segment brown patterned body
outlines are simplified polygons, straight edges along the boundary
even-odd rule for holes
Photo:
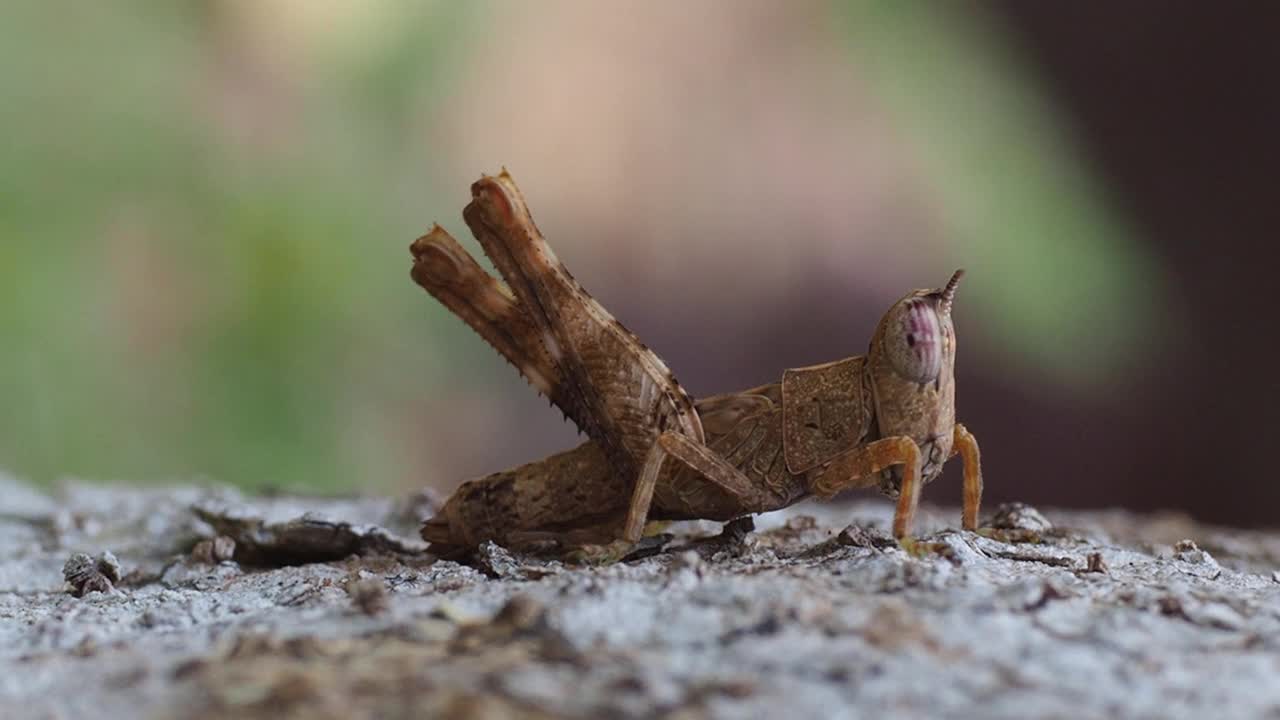
[[[661,360],[618,322],[577,283],[544,241],[512,179],[505,172],[476,182],[463,217],[506,283],[493,279],[439,226],[413,244],[414,279],[486,340],[590,437],[588,443],[545,459],[464,483],[421,531],[439,549],[464,549],[490,539],[509,545],[552,539],[569,546],[615,541],[614,552],[638,540],[645,520],[709,519],[722,521],[784,507],[812,494],[829,497],[842,489],[878,485],[889,495],[901,494],[894,533],[906,536],[921,486],[935,478],[956,449],[965,460],[965,527],[975,525],[982,484],[976,442],[954,419],[954,333],[949,314],[960,272],[943,289],[915,291],[893,305],[878,325],[867,355],[784,372],[781,382],[693,402]]]
[[[563,534],[577,529],[580,542],[611,540],[626,513],[631,481],[613,472],[598,444],[590,440],[573,449],[531,463],[463,483],[423,534],[434,543],[467,547],[489,540],[516,546],[522,538],[538,541],[546,534]],[[707,519],[725,521],[748,514],[783,508],[808,495],[804,474],[796,475],[787,472],[782,447],[782,412],[780,386],[776,384],[741,393],[710,397],[697,403],[711,448],[721,453],[765,491],[758,502],[749,508],[687,468],[664,474],[656,486],[649,520]]]

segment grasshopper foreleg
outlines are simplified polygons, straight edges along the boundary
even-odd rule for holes
[[[831,497],[843,490],[865,486],[868,479],[887,468],[896,465],[903,465],[902,484],[893,524],[894,536],[901,539],[909,536],[922,485],[920,474],[921,455],[918,445],[908,437],[899,436],[879,440],[845,454],[824,469],[813,484],[813,492],[823,497]],[[977,530],[983,484],[979,448],[975,437],[961,423],[954,426],[951,457],[960,454],[964,467],[962,524],[965,530]]]
[[[954,428],[953,436],[952,455],[960,454],[963,464],[963,500],[962,525],[965,530],[976,530],[978,526],[978,518],[983,488],[979,447],[973,434],[962,424],[957,423]]]

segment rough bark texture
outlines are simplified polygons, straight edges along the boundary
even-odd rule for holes
[[[573,568],[484,546],[471,566],[430,558],[412,538],[428,500],[244,498],[221,488],[130,489],[68,485],[50,497],[0,478],[0,714],[4,717],[700,717],[1259,717],[1280,713],[1280,534],[1205,528],[1178,516],[1135,517],[1119,511],[1039,513],[1026,508],[996,514],[997,538],[955,531],[959,511],[923,508],[918,528],[945,550],[920,558],[908,556],[888,538],[888,504],[807,504],[757,519],[755,533],[719,532],[715,525],[678,525],[665,552],[605,568]],[[63,566],[77,552],[99,559],[105,551],[119,558],[120,576],[111,591],[72,595],[83,558],[64,579]]]

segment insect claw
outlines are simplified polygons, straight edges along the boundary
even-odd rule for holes
[[[617,540],[606,545],[582,545],[566,554],[566,560],[572,564],[591,566],[598,566],[611,565],[622,561],[634,548],[635,544],[622,540]]]
[[[947,543],[923,541],[909,535],[899,539],[899,546],[909,555],[918,559],[923,559],[935,555],[951,561],[955,559],[955,552]]]

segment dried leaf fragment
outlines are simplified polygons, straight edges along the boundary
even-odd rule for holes
[[[202,540],[192,548],[191,557],[195,562],[206,564],[216,564],[233,559],[236,547],[236,543],[234,539],[225,535],[219,535],[215,537]]]
[[[996,510],[990,523],[991,527],[1001,530],[1020,530],[1035,533],[1045,533],[1053,529],[1053,525],[1045,516],[1032,506],[1018,502],[1001,504]]]
[[[113,583],[119,582],[121,575],[119,562],[111,552],[105,550],[95,558],[85,553],[73,553],[63,566],[63,577],[71,587],[71,593],[76,597],[81,597],[91,592],[111,593],[114,589]]]
[[[352,524],[308,513],[287,522],[269,523],[254,514],[230,508],[200,505],[191,508],[195,515],[234,542],[236,559],[243,564],[251,566],[277,567],[340,560],[352,555],[419,555],[425,549],[414,542],[408,542],[377,526]]]
[[[1085,571],[1087,573],[1109,573],[1109,568],[1102,554],[1098,552],[1092,552],[1087,557],[1087,565]]]

